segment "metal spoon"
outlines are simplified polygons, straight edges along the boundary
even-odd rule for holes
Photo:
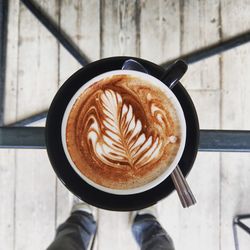
[[[178,164],[172,173],[171,172],[171,177],[183,207],[185,208],[193,205],[197,202],[183,174]],[[170,89],[173,89],[187,70],[187,65],[184,61],[180,60],[179,60],[174,63],[168,68],[167,68],[165,73],[162,78],[161,81],[168,85]]]
[[[178,164],[171,174],[171,177],[180,200],[183,207],[185,208],[193,205],[197,202],[185,178],[182,173],[180,168]],[[164,83],[171,89],[173,89],[185,73],[187,69],[187,65],[184,61],[180,60],[177,60],[177,61],[170,65],[166,70],[161,80]],[[138,62],[132,59],[130,59],[125,61],[123,65],[122,69],[140,71],[148,74],[148,71]]]

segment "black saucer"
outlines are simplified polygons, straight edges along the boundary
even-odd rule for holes
[[[174,190],[174,186],[170,177],[166,179],[160,184],[152,189],[139,194],[127,195],[115,195],[104,192],[94,188],[82,180],[72,168],[69,163],[64,153],[61,138],[61,124],[64,112],[68,103],[77,90],[86,82],[96,76],[102,73],[113,70],[121,69],[124,61],[133,57],[112,57],[93,62],[78,71],[67,80],[59,90],[53,100],[47,116],[46,127],[46,143],[48,155],[51,163],[58,177],[69,190],[77,196],[88,203],[97,207],[110,210],[123,211],[128,211],[141,209],[149,206],[166,197]],[[179,82],[173,90],[183,109],[187,125],[187,135],[185,148],[181,159],[179,165],[185,177],[192,168],[198,150],[199,136],[199,126],[196,111],[192,101],[185,89]],[[139,62],[148,70],[150,74],[160,79],[164,72],[164,69],[157,65],[143,59],[133,58]]]

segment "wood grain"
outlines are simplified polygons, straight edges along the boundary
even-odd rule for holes
[[[139,1],[134,0],[130,1],[122,0],[117,1],[115,0],[102,0],[101,3],[101,32],[100,36],[101,42],[101,57],[105,57],[127,55],[135,56],[139,54],[139,46],[138,33],[137,17],[136,15],[138,7]]]
[[[140,45],[141,57],[152,61],[158,64],[172,59],[180,55],[180,40],[181,36],[180,31],[180,6],[179,1],[172,0],[168,1],[161,0],[159,1],[143,0],[141,5],[140,39]]]
[[[18,60],[18,38],[19,31],[18,27],[19,17],[19,1],[14,0],[9,2],[9,11],[8,22],[7,45],[6,69],[5,99],[5,103],[4,122],[6,124],[16,121],[16,117],[17,95],[17,82]]]
[[[248,72],[250,65],[250,60],[249,56],[250,50],[250,43],[233,50],[229,51],[222,56],[222,115],[222,129],[249,129],[250,119],[250,76]],[[250,178],[250,171],[249,167],[250,161],[250,154],[223,153],[221,160],[221,205],[220,209],[221,213],[221,249],[234,250],[234,245],[232,231],[232,220],[234,215],[248,213],[250,212],[250,202],[249,198],[250,188],[249,182]],[[226,39],[239,33],[249,30],[250,18],[249,16],[250,6],[248,1],[238,1],[236,6],[233,1],[227,1],[221,0],[222,31],[222,38]],[[240,242],[240,249],[249,249],[249,236],[239,230]]]
[[[60,26],[63,30],[79,48],[87,57],[90,61],[98,60],[100,57],[100,44],[99,40],[100,36],[99,12],[99,4],[100,4],[98,0],[91,1],[83,0],[75,0],[73,1],[61,1],[60,12]],[[60,44],[59,49],[60,66],[59,73],[59,79],[60,85],[76,71],[82,67]]]
[[[0,210],[0,222],[1,220],[0,229],[0,241],[3,249],[14,249],[15,223],[15,170],[15,151],[12,149],[8,150],[2,149],[0,151],[0,199],[1,203]]]
[[[219,219],[219,208],[220,200],[219,194],[220,168],[219,153],[198,153],[198,155],[192,170],[187,178],[187,180],[190,185],[197,200],[197,204],[195,206],[185,209],[183,209],[176,193],[171,194],[171,196],[159,203],[160,213],[160,220],[165,228],[173,238],[177,250],[178,249],[194,249],[194,242],[197,242],[197,237],[201,243],[202,241],[202,249],[219,249],[219,234],[220,230]],[[193,99],[196,106],[200,122],[202,128],[218,128],[220,115],[219,106],[220,95],[218,91],[188,91]]]
[[[16,199],[15,214],[16,218],[15,225],[15,249],[45,249],[52,240],[54,236],[55,220],[55,175],[48,160],[46,151],[41,150],[18,150],[16,157]],[[17,87],[17,118],[19,119],[38,112],[47,109],[57,89],[58,75],[57,43],[53,36],[40,24],[22,3],[20,7],[19,32],[18,74]],[[46,11],[46,13],[56,19],[58,15],[58,6],[56,1],[39,1],[39,5]]]
[[[102,250],[109,249],[132,249],[130,250],[139,249],[133,237],[131,229],[130,213],[126,212],[113,212],[99,209],[98,223],[99,227],[98,230],[98,249]]]
[[[181,54],[185,54],[207,46],[214,43],[218,42],[220,38],[219,27],[219,0],[205,1],[185,1],[181,0]],[[182,81],[187,89],[219,89],[220,84],[219,79],[219,56],[214,56],[210,58],[191,65],[190,66]]]
[[[13,149],[3,150],[3,148],[0,152],[0,199],[1,203],[0,208],[0,236],[1,248],[6,249],[14,249],[15,243],[15,203],[16,205],[15,196],[15,185],[16,163],[15,156],[17,152]],[[18,38],[19,5],[19,1],[12,0],[14,1],[9,1],[9,12],[12,15],[8,15],[8,23],[7,44],[6,67],[5,101],[4,120],[4,124],[16,121],[16,94],[17,72]]]

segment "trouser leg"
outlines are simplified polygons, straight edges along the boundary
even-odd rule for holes
[[[174,250],[174,247],[173,242],[171,238],[167,233],[161,226],[159,222],[157,221],[155,217],[149,214],[145,214],[141,215],[137,215],[132,226],[132,231],[135,238],[137,242],[141,248],[141,250]]]
[[[47,250],[87,250],[91,237],[95,234],[96,230],[96,223],[92,215],[86,212],[81,211],[77,211],[72,213],[68,219],[62,224],[58,227],[54,241],[50,245]]]

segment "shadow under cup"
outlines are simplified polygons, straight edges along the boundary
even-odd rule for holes
[[[185,147],[186,137],[186,123],[184,114],[181,106],[178,100],[171,90],[158,79],[150,75],[141,72],[128,70],[115,70],[113,71],[106,72],[95,77],[90,80],[83,85],[78,90],[73,96],[69,102],[64,113],[61,126],[61,138],[63,146],[63,149],[68,161],[75,172],[87,183],[93,187],[101,191],[112,194],[119,195],[129,195],[141,193],[151,189],[158,185],[166,179],[171,173],[179,162],[182,156]],[[137,77],[148,82],[157,87],[166,95],[173,105],[177,115],[179,121],[180,129],[180,144],[173,161],[171,163],[165,170],[164,172],[155,179],[149,182],[142,186],[134,188],[126,189],[114,189],[103,186],[93,181],[85,176],[78,168],[75,164],[71,157],[67,147],[66,138],[66,130],[68,118],[70,114],[72,108],[79,97],[83,92],[95,83],[101,80],[116,75],[128,75],[133,77]]]

